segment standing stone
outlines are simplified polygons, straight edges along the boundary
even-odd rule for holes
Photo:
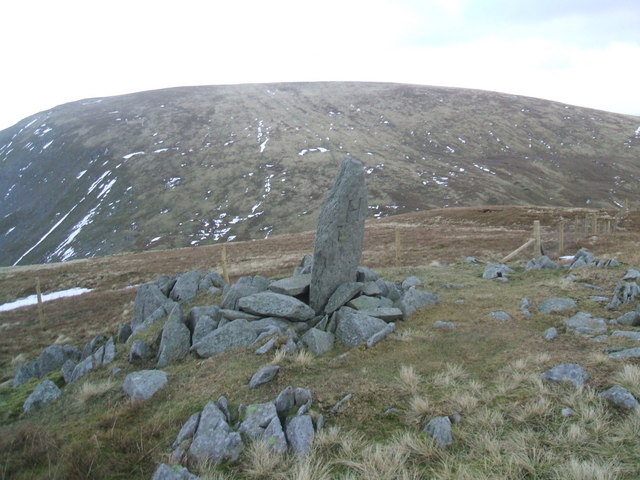
[[[329,298],[338,286],[344,283],[356,281],[364,236],[364,224],[367,212],[367,192],[364,167],[361,161],[353,158],[347,158],[342,161],[334,184],[324,204],[319,217],[314,250],[314,262],[310,287],[310,305],[318,315],[322,312]]]

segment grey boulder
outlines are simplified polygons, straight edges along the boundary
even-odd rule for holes
[[[227,422],[224,414],[215,403],[209,402],[204,408],[201,414],[199,424],[188,452],[189,462],[195,465],[203,465],[206,463],[217,464],[228,461],[235,462],[238,458],[244,447],[239,433],[232,431]]]
[[[23,405],[23,411],[27,412],[31,410],[41,408],[57,399],[61,395],[61,391],[51,380],[44,380],[37,385],[35,389],[26,400]]]
[[[315,355],[321,355],[333,349],[334,345],[335,337],[332,333],[320,330],[315,328],[311,328],[302,336],[302,340],[307,347],[309,351]]]
[[[502,278],[506,278],[508,274],[515,272],[511,268],[504,264],[498,263],[491,263],[485,267],[482,278],[487,279]]]
[[[133,402],[147,400],[167,384],[167,374],[160,370],[143,370],[129,373],[125,378],[123,385],[123,389],[129,396]]]
[[[600,396],[605,399],[609,401],[615,405],[621,408],[629,410],[635,408],[639,406],[637,399],[627,390],[623,386],[616,385],[601,393]]]
[[[240,310],[256,315],[270,317],[277,317],[289,319],[295,321],[308,321],[315,317],[315,313],[313,309],[301,301],[293,297],[272,292],[262,292],[241,298],[238,302],[238,306]]]
[[[152,477],[152,480],[199,480],[202,478],[193,474],[185,467],[177,465],[170,466],[163,463],[158,466]]]
[[[453,438],[451,428],[451,422],[448,416],[443,416],[434,418],[428,422],[423,431],[432,437],[438,444],[441,448],[445,448],[453,443]]]
[[[583,312],[578,312],[578,313],[569,318],[564,320],[565,329],[569,333],[581,335],[588,334],[588,335],[595,334],[600,334],[606,332],[607,328],[607,324],[605,320],[601,318],[594,318],[591,314]]]
[[[572,384],[576,387],[580,387],[584,385],[589,376],[582,368],[580,365],[574,364],[562,364],[548,370],[541,374],[542,379],[557,383],[561,383],[568,382]]]
[[[352,311],[349,311],[341,316],[340,320],[338,321],[335,334],[337,339],[349,347],[355,347],[367,341],[370,337],[386,328],[387,323],[380,319]]]
[[[228,349],[238,347],[249,347],[256,339],[258,334],[255,329],[250,326],[249,322],[243,319],[238,319],[224,325],[213,331],[194,344],[191,348],[199,356],[204,358],[219,354]]]
[[[286,436],[293,453],[298,456],[305,456],[310,451],[313,440],[315,436],[315,432],[312,420],[309,415],[301,415],[290,418],[286,425]]]
[[[401,300],[399,302],[399,307],[403,313],[405,319],[423,307],[436,304],[438,301],[438,297],[434,294],[430,292],[419,291],[414,288],[416,287],[410,287],[402,296]]]
[[[574,299],[562,297],[550,299],[539,304],[538,309],[541,313],[545,314],[558,313],[577,308],[577,305]]]
[[[187,327],[180,319],[171,317],[167,320],[162,331],[161,339],[159,348],[156,368],[163,368],[174,362],[184,358],[189,352],[191,344],[191,333]]]
[[[329,298],[324,309],[325,314],[330,315],[348,302],[362,291],[364,285],[360,282],[345,282],[336,288]]]
[[[261,385],[269,382],[274,379],[281,367],[276,365],[275,366],[271,365],[260,368],[252,377],[249,383],[249,388],[253,389]]]
[[[176,277],[176,281],[170,293],[169,297],[177,302],[182,302],[187,303],[192,301],[197,294],[200,281],[203,276],[203,271],[194,270],[181,274]]]
[[[269,290],[280,294],[292,296],[300,296],[308,291],[311,279],[311,274],[302,274],[282,279],[272,282],[269,287]]]

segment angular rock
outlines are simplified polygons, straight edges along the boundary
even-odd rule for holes
[[[250,283],[239,283],[241,279],[239,279],[236,283],[230,286],[225,293],[221,303],[220,304],[220,308],[224,310],[226,309],[231,310],[237,310],[237,306],[239,299],[262,291],[258,287],[253,285]]]
[[[264,431],[262,437],[269,449],[275,453],[280,454],[286,453],[288,446],[285,434],[283,430],[282,425],[277,415],[271,421]]]
[[[310,320],[315,317],[315,312],[307,305],[301,301],[293,297],[272,292],[262,292],[241,298],[238,302],[238,306],[240,310],[253,314],[263,316],[287,318],[294,321],[305,321]]]
[[[343,283],[357,281],[357,268],[361,257],[364,234],[364,223],[366,218],[368,205],[364,166],[359,160],[350,157],[342,160],[335,182],[324,203],[319,217],[314,248],[314,263],[309,294],[311,308],[318,314],[323,313],[328,300],[335,290]]]
[[[68,360],[62,365],[61,370],[62,376],[66,384],[71,383],[71,382],[73,378],[73,372],[75,368],[76,364],[73,360]]]
[[[640,314],[637,310],[635,311],[631,311],[626,313],[622,315],[616,319],[616,323],[620,325],[629,326],[640,326]]]
[[[554,327],[550,327],[550,328],[546,330],[543,334],[543,339],[550,341],[554,339],[558,336],[558,332],[556,328]]]
[[[403,295],[398,305],[402,312],[405,319],[413,314],[419,309],[427,306],[436,304],[438,301],[438,297],[434,294],[430,292],[419,291],[414,288],[416,287],[410,287]]]
[[[363,284],[362,294],[366,296],[370,296],[377,297],[382,296],[383,292],[378,282],[374,282],[370,281]],[[385,291],[389,291],[386,288]]]
[[[593,318],[590,313],[579,312],[571,317],[564,320],[564,323],[567,333],[571,333],[580,335],[589,334],[598,334],[606,332],[607,328],[607,325],[605,320],[601,318]]]
[[[362,313],[348,313],[342,316],[338,322],[336,330],[336,338],[349,347],[355,347],[365,342],[373,335],[385,329],[387,325],[387,323],[377,318],[361,314]]]
[[[272,282],[269,286],[269,290],[280,294],[292,296],[298,296],[307,292],[311,281],[311,274],[302,274]]]
[[[140,339],[137,339],[132,342],[129,353],[128,360],[132,364],[145,362],[151,358],[152,352],[151,348],[148,343]]]
[[[101,347],[107,342],[108,338],[106,335],[101,333],[97,335],[84,346],[81,356],[82,361],[83,360],[92,355]]]
[[[40,378],[40,374],[39,369],[40,365],[38,360],[31,360],[31,361],[24,363],[19,364],[16,370],[13,380],[12,387],[15,388],[25,383],[32,378]]]
[[[547,256],[543,256],[538,259],[533,259],[528,262],[526,266],[526,270],[537,269],[535,270],[544,269],[558,269],[562,267],[553,261]]]
[[[393,302],[387,298],[381,297],[374,297],[363,295],[355,298],[348,302],[346,305],[357,310],[370,310],[382,307],[390,308],[393,307]]]
[[[576,387],[580,387],[584,385],[589,376],[582,368],[580,365],[574,364],[562,364],[545,371],[541,376],[542,379],[558,383],[563,382],[570,382]]]
[[[324,310],[325,314],[330,315],[348,302],[362,291],[364,285],[360,282],[346,282],[337,287],[326,303]]]
[[[251,345],[257,337],[257,333],[255,329],[250,327],[250,324],[246,320],[238,319],[214,330],[192,346],[191,350],[196,352],[198,356],[205,358],[218,354],[228,349],[238,347],[247,347]]]
[[[208,305],[206,306],[198,306],[192,307],[189,313],[185,322],[191,332],[193,333],[196,325],[201,318],[206,317],[210,318],[214,322],[216,327],[222,316],[220,308],[216,305]]]
[[[242,434],[247,435],[249,438],[254,439],[262,438],[265,430],[274,418],[277,418],[277,412],[274,403],[268,402],[269,403],[256,404],[250,405],[246,407],[246,412],[238,430]]]
[[[198,427],[200,419],[200,412],[197,412],[190,417],[183,425],[176,438],[172,445],[172,448],[177,448],[183,441],[192,439]]]
[[[220,322],[219,327],[223,325],[223,320],[231,321],[240,319],[249,321],[251,322],[259,320],[261,317],[247,313],[248,312],[242,312],[237,310],[221,309],[220,312],[222,317]]]
[[[53,371],[60,369],[63,364],[68,360],[79,361],[82,353],[72,345],[51,345],[42,351],[39,357],[39,374],[41,377]]]
[[[155,279],[152,283],[159,288],[162,293],[165,297],[169,297],[170,292],[175,284],[176,280],[175,276],[171,277],[164,275]]]
[[[580,268],[593,265],[594,263],[594,258],[591,253],[584,249],[580,249],[574,256],[573,260],[569,267],[571,269]]]
[[[203,276],[203,272],[198,270],[194,270],[176,276],[176,281],[169,296],[173,300],[177,302],[189,303],[194,299],[197,294],[200,281]]]
[[[374,309],[360,310],[360,314],[361,313],[374,317],[378,318],[386,322],[390,322],[402,319],[403,315],[401,310],[399,308],[391,307],[379,307]]]
[[[201,413],[199,425],[188,452],[189,462],[195,465],[203,465],[206,463],[217,464],[228,461],[235,462],[238,458],[244,446],[239,433],[231,431],[224,414],[213,402],[208,402]]]
[[[311,328],[302,336],[302,340],[305,344],[310,352],[318,356],[323,354],[333,349],[334,345],[335,337],[332,333],[320,330],[316,328]]]
[[[113,338],[109,338],[102,346],[97,349],[94,353],[83,360],[76,365],[71,375],[71,382],[75,381],[87,374],[90,371],[114,360],[115,356],[115,347]]]
[[[616,385],[601,393],[600,396],[605,399],[617,406],[624,409],[632,409],[637,407],[640,405],[639,403],[632,393],[631,393],[623,387],[618,385]]]
[[[294,390],[292,386],[288,386],[283,390],[281,391],[274,401],[274,404],[278,415],[282,418],[286,417],[289,411],[294,407],[295,403],[295,394]]]
[[[560,297],[547,300],[539,304],[538,309],[541,313],[545,314],[558,313],[577,308],[576,301],[570,298]]]
[[[428,422],[423,431],[432,437],[438,444],[441,448],[445,448],[453,443],[453,438],[451,428],[451,422],[448,416],[443,416],[434,418]]]
[[[253,389],[274,379],[280,369],[280,366],[275,365],[270,365],[261,368],[253,375],[249,383],[249,388]]]
[[[453,322],[448,322],[437,320],[439,321],[434,322],[433,328],[439,328],[454,329],[455,327],[455,323]]]
[[[632,340],[639,341],[640,343],[640,331],[627,331],[617,330],[619,331],[615,331],[610,335],[614,337],[618,337],[620,336],[628,338]]]
[[[177,465],[170,466],[166,464],[162,463],[158,467],[154,473],[151,480],[199,480],[202,478],[193,474],[185,467]]]
[[[378,276],[376,272],[369,268],[365,266],[358,266],[356,272],[356,281],[364,283],[370,282],[374,282],[378,280]]]
[[[408,290],[409,288],[417,286],[422,284],[422,282],[418,277],[414,276],[410,276],[403,281],[401,286],[403,290]]]
[[[123,385],[123,389],[130,397],[133,402],[149,399],[159,390],[167,384],[167,375],[164,371],[158,370],[143,370],[129,373],[125,378]]]
[[[180,319],[170,316],[169,320],[167,320],[163,328],[158,353],[156,368],[163,368],[185,357],[189,352],[191,344],[191,333],[187,327]]]
[[[204,315],[199,317],[194,327],[194,328],[191,340],[193,344],[199,342],[203,338],[214,330],[215,330],[219,323],[209,316]]]
[[[168,309],[172,307],[175,302],[169,299],[161,290],[157,285],[152,283],[142,285],[138,288],[134,305],[134,311],[131,326],[134,332],[142,328],[146,325],[167,315]]]
[[[26,400],[23,405],[23,411],[27,412],[34,409],[38,409],[43,407],[57,399],[61,395],[61,391],[51,380],[44,380],[37,385],[35,389]]]
[[[397,325],[393,322],[389,322],[385,328],[372,335],[366,342],[367,347],[370,348],[382,340],[395,331]]]
[[[488,314],[496,320],[497,320],[501,322],[504,322],[512,320],[512,318],[507,312],[503,311],[493,311]]]
[[[613,352],[608,355],[609,358],[640,358],[640,347],[633,347],[635,348],[626,349],[619,351]]]
[[[298,456],[305,456],[310,450],[315,434],[312,420],[309,415],[294,416],[287,422],[286,429],[286,436],[293,453]]]
[[[507,275],[515,272],[511,268],[506,265],[498,263],[492,263],[486,266],[483,275],[483,279],[506,278]]]
[[[118,342],[123,344],[127,342],[128,338],[130,337],[132,333],[132,329],[130,324],[126,323],[121,323],[118,325],[118,329],[116,334],[116,338]]]
[[[296,415],[300,416],[308,412],[311,407],[312,403],[312,394],[310,390],[298,387],[294,392],[294,408],[297,408]]]

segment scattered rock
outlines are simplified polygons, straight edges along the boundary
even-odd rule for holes
[[[253,389],[274,379],[280,369],[280,366],[265,366],[260,369],[254,374],[249,383],[249,388]]]
[[[312,419],[309,415],[301,415],[290,418],[286,425],[286,437],[292,450],[295,455],[300,456],[306,455],[309,451],[315,435]]]
[[[531,316],[530,307],[530,303],[528,299],[529,298],[523,297],[520,302],[520,312],[529,319]]]
[[[152,480],[200,480],[201,478],[191,473],[187,468],[177,465],[170,466],[166,464],[162,463],[158,467],[154,473]]]
[[[571,333],[579,335],[594,335],[604,333],[607,329],[607,325],[605,320],[601,318],[593,318],[591,314],[583,312],[579,312],[564,321],[565,328],[567,333]]]
[[[121,323],[118,325],[118,329],[116,334],[116,338],[118,342],[124,344],[132,334],[132,329],[130,324],[126,323]]]
[[[321,355],[333,349],[334,345],[335,337],[332,333],[320,330],[316,328],[311,328],[302,336],[302,340],[312,354],[317,355]]]
[[[159,390],[167,384],[167,375],[164,371],[158,370],[143,370],[129,373],[125,378],[123,386],[123,390],[130,396],[133,402],[149,399]]]
[[[595,264],[593,255],[585,249],[580,249],[574,256],[573,260],[569,267],[570,269],[581,268],[588,266],[591,266]]]
[[[640,405],[635,397],[627,390],[623,386],[616,385],[601,393],[600,396],[605,399],[617,406],[624,409],[632,409],[637,407]]]
[[[341,409],[343,405],[351,399],[353,395],[351,394],[347,394],[332,407],[330,411],[334,413],[337,412]]]
[[[485,267],[482,278],[487,279],[503,278],[507,278],[508,274],[515,273],[511,268],[504,264],[498,263],[491,263]]]
[[[176,438],[172,445],[174,449],[181,445],[184,441],[192,439],[198,427],[200,419],[200,412],[197,412],[190,417],[183,425]]]
[[[535,270],[544,269],[558,269],[562,267],[553,261],[547,256],[543,256],[538,259],[531,259],[527,264],[525,268],[526,270],[537,269]]]
[[[128,359],[129,363],[135,364],[145,362],[151,358],[152,352],[151,348],[148,343],[140,339],[137,339],[132,342],[129,353]]]
[[[393,302],[387,298],[373,297],[365,295],[361,295],[353,299],[347,303],[347,306],[357,310],[371,310],[383,307],[391,308],[393,306]]]
[[[626,349],[618,351],[613,352],[607,355],[610,358],[640,358],[640,347],[633,347],[635,348]]]
[[[496,320],[497,320],[501,322],[504,322],[512,320],[512,318],[507,312],[503,311],[493,311],[488,314]]]
[[[629,326],[640,326],[640,313],[637,311],[631,311],[622,315],[616,319],[616,323],[620,325]]]
[[[263,437],[265,430],[274,418],[277,418],[277,413],[276,408],[273,402],[266,402],[268,403],[254,404],[247,406],[241,423],[238,430],[242,434],[246,435],[251,439],[258,439]]]
[[[628,338],[640,342],[640,331],[627,331],[617,330],[619,331],[614,331],[611,335],[615,337],[620,337],[620,336]]]
[[[423,431],[431,436],[438,444],[441,448],[445,448],[453,443],[453,438],[451,428],[451,422],[448,416],[440,416],[442,417],[437,417],[429,421],[427,425],[424,427]]]
[[[410,316],[419,309],[427,306],[436,304],[438,301],[438,297],[434,294],[430,292],[419,291],[414,288],[416,287],[410,287],[403,295],[398,305],[403,313],[403,317],[406,318]]]
[[[189,352],[191,344],[191,333],[180,317],[170,315],[163,328],[160,343],[156,368],[163,368],[174,362],[184,358]]]
[[[562,364],[548,370],[541,374],[542,379],[558,383],[563,382],[570,382],[576,387],[580,387],[584,385],[589,376],[582,368],[580,365],[574,364]]]
[[[378,276],[376,272],[369,268],[365,266],[358,266],[356,274],[356,281],[364,283],[375,282],[378,280]]]
[[[569,417],[573,415],[573,409],[566,407],[561,410],[561,413],[563,417]]]
[[[133,318],[131,324],[132,330],[135,332],[164,317],[169,313],[175,304],[175,302],[169,299],[156,283],[149,283],[139,286],[137,292],[134,307]]]
[[[26,400],[23,405],[23,411],[26,412],[35,409],[41,408],[56,400],[61,394],[61,390],[50,380],[44,380],[37,385],[35,389]]]
[[[433,328],[437,328],[454,329],[455,327],[455,323],[453,322],[449,322],[443,321],[437,320],[439,321],[434,322]]]
[[[342,161],[335,182],[324,203],[319,217],[314,248],[314,263],[309,293],[310,299],[310,307],[318,314],[323,313],[327,302],[336,289],[344,283],[356,281],[357,269],[361,257],[364,234],[364,223],[367,213],[367,191],[365,179],[364,165],[357,159],[349,157]]]
[[[615,288],[611,299],[605,308],[609,310],[614,310],[625,304],[635,301],[640,293],[640,288],[635,281],[629,282],[618,283]]]
[[[224,414],[213,402],[209,402],[204,408],[201,414],[199,424],[192,443],[188,451],[188,456],[190,464],[197,465],[203,465],[206,463],[217,464],[228,461],[235,462],[238,458],[244,447],[242,440],[239,433],[231,431]]]
[[[543,334],[543,339],[550,341],[554,339],[558,336],[558,332],[556,328],[554,327],[549,327]]]
[[[401,286],[403,290],[407,290],[413,286],[414,287],[422,284],[422,282],[418,277],[414,276],[411,276],[407,278],[402,282]]]
[[[264,430],[262,437],[269,449],[275,453],[280,454],[286,453],[288,446],[287,441],[280,419],[276,415]]]
[[[577,305],[574,299],[563,297],[558,297],[547,300],[539,304],[538,309],[541,313],[546,314],[559,313],[577,308]]]
[[[362,291],[364,284],[360,282],[346,282],[337,287],[333,293],[329,298],[324,309],[325,314],[330,315],[352,299]]]
[[[622,280],[625,281],[634,281],[640,279],[640,271],[633,269],[629,268],[623,277]]]
[[[369,349],[395,331],[397,325],[393,322],[389,322],[391,323],[387,323],[386,327],[378,332],[374,334],[367,340],[366,344]]]

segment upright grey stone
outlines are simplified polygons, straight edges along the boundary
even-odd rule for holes
[[[309,451],[315,435],[312,419],[309,415],[294,416],[287,422],[286,429],[286,436],[289,443],[294,454],[298,456],[305,456]]]
[[[34,391],[32,392],[23,404],[23,409],[25,412],[33,409],[40,408],[57,399],[61,394],[60,390],[51,380],[44,380],[38,384]]]
[[[364,167],[361,161],[354,158],[347,158],[342,161],[334,184],[324,204],[319,217],[314,250],[314,263],[310,288],[310,305],[318,314],[322,313],[329,298],[338,286],[344,283],[356,281],[364,236],[364,224],[367,212],[367,192]]]
[[[163,368],[174,362],[183,358],[189,353],[191,336],[190,332],[186,325],[182,322],[180,318],[170,315],[169,319],[165,322],[162,332],[158,355],[156,368]]]
[[[224,414],[213,402],[209,402],[204,408],[201,414],[199,424],[192,443],[188,452],[190,463],[196,465],[202,465],[206,463],[218,464],[226,461],[235,462],[238,458],[243,448],[243,444],[239,433],[231,431]]]
[[[445,448],[453,443],[453,439],[451,429],[451,422],[448,416],[442,416],[431,419],[422,431],[432,436],[441,448]]]

